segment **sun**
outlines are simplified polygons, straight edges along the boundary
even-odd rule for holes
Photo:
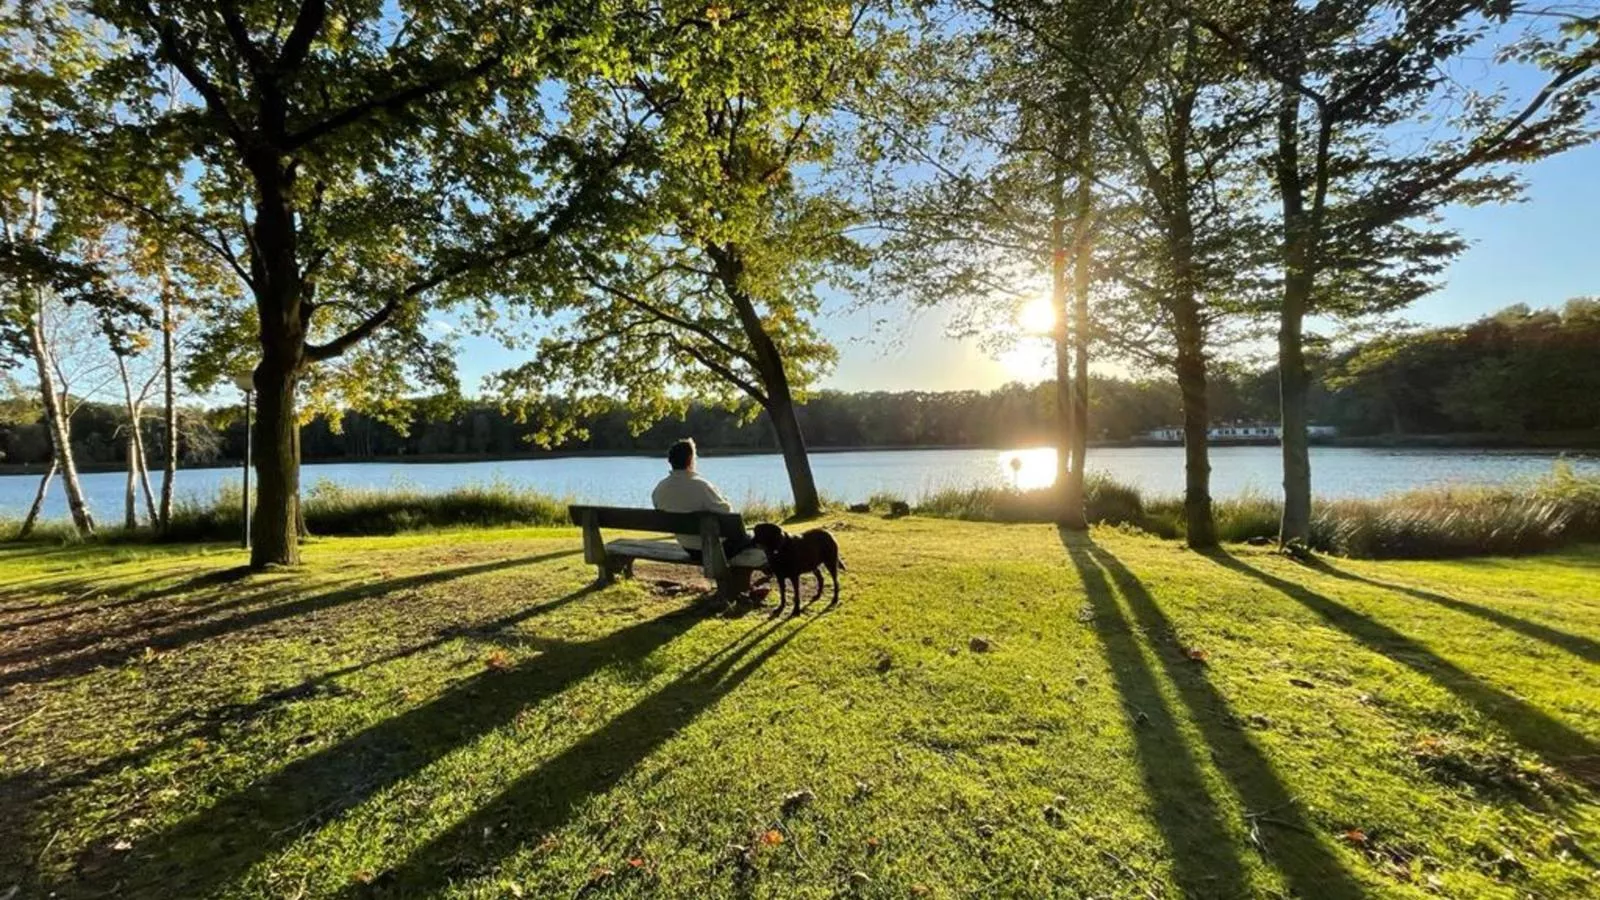
[[[1053,332],[1056,322],[1056,312],[1054,306],[1047,297],[1040,296],[1028,301],[1019,308],[1016,319],[1018,326],[1026,333],[1036,335],[1047,335]]]

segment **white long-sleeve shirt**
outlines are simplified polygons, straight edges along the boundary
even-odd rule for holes
[[[653,506],[660,511],[687,513],[692,512],[732,512],[732,506],[713,484],[691,470],[672,470],[654,489],[652,495]],[[699,535],[678,535],[677,540],[685,549],[694,550],[702,549]]]

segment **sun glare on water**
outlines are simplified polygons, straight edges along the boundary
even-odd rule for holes
[[[1057,459],[1055,448],[1045,447],[1006,451],[998,455],[997,461],[1007,483],[1020,490],[1031,490],[1049,487],[1055,483]]]

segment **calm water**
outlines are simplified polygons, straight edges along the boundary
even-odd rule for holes
[[[302,478],[308,487],[323,479],[353,487],[411,486],[431,490],[499,481],[573,499],[607,505],[648,505],[649,492],[667,468],[663,460],[640,457],[586,457],[557,459],[448,463],[362,463],[305,465]],[[1015,484],[1025,487],[1048,485],[1055,471],[1053,450],[1001,451],[986,450],[870,451],[814,454],[812,464],[820,489],[828,496],[854,502],[880,490],[911,498],[946,487]],[[1370,497],[1421,486],[1447,484],[1496,484],[1536,478],[1549,472],[1558,454],[1530,452],[1313,448],[1314,491],[1324,497]],[[1090,468],[1141,488],[1148,494],[1179,494],[1182,488],[1183,464],[1181,447],[1090,449]],[[788,499],[787,482],[779,455],[712,457],[702,461],[701,469],[733,502]],[[1213,495],[1221,498],[1247,492],[1276,493],[1281,479],[1278,447],[1222,447],[1213,449]],[[83,475],[92,509],[104,520],[120,519],[124,474],[114,472]],[[224,482],[238,483],[238,469],[203,469],[178,472],[178,496],[210,499]],[[19,516],[31,502],[37,476],[0,476],[0,516]],[[1567,456],[1578,471],[1600,476],[1600,454]],[[51,490],[49,516],[64,519],[66,507],[58,478]]]

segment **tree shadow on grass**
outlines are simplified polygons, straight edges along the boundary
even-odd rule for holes
[[[1370,578],[1337,568],[1320,559],[1313,559],[1308,565],[1314,570],[1329,576],[1399,593],[1480,618],[1507,629],[1549,644],[1590,662],[1600,663],[1600,641],[1566,632],[1537,622],[1527,620],[1495,609],[1423,589]]]
[[[1215,803],[1207,790],[1198,760],[1186,741],[1130,626],[1102,569],[1092,558],[1092,544],[1085,535],[1061,529],[1061,539],[1083,583],[1093,614],[1093,623],[1120,698],[1127,711],[1138,760],[1156,822],[1171,853],[1177,887],[1187,896],[1239,897],[1248,894],[1247,879],[1228,830]]]
[[[1298,602],[1365,647],[1415,671],[1444,688],[1500,726],[1513,740],[1542,755],[1546,761],[1575,779],[1591,786],[1600,786],[1600,746],[1585,735],[1532,704],[1486,682],[1395,629],[1312,590],[1263,571],[1221,550],[1207,556],[1219,566],[1255,579]]]
[[[527,557],[495,560],[473,565],[443,569],[327,592],[282,603],[271,602],[297,592],[292,584],[260,594],[253,594],[174,613],[153,623],[145,621],[109,632],[88,631],[22,647],[0,655],[0,666],[12,660],[26,660],[28,664],[0,673],[0,688],[24,682],[45,681],[79,675],[101,667],[118,665],[148,650],[159,652],[177,649],[198,641],[336,607],[386,593],[410,589],[459,578],[576,555],[581,551],[573,549]],[[228,617],[210,618],[220,612],[245,606],[257,607]],[[108,639],[123,638],[109,646],[100,646]]]
[[[725,695],[729,694],[810,624],[815,618],[793,628],[752,656],[751,652],[782,623],[776,621],[755,627],[722,652],[684,672],[671,683],[515,781],[499,795],[416,850],[405,861],[367,886],[351,885],[344,896],[432,896],[452,881],[491,873],[505,857],[569,820],[587,799],[600,796],[618,785],[638,764]]]
[[[491,731],[511,723],[518,713],[551,697],[607,666],[644,658],[704,620],[695,608],[680,608],[656,618],[640,621],[598,638],[577,642],[542,640],[540,654],[507,670],[488,669],[454,684],[432,700],[373,725],[333,745],[293,761],[161,833],[139,841],[126,862],[86,873],[97,882],[123,884],[123,892],[141,896],[199,896],[212,894],[305,833]]]
[[[599,585],[589,584],[554,600],[536,604],[494,619],[440,631],[432,638],[305,679],[295,684],[269,691],[249,702],[226,705],[200,713],[185,711],[152,726],[149,731],[162,737],[157,742],[110,757],[87,768],[50,779],[51,790],[59,790],[86,783],[130,767],[141,768],[161,753],[196,739],[215,741],[221,739],[225,728],[252,721],[280,706],[334,691],[338,679],[372,668],[427,652],[459,638],[481,637],[493,640],[497,633],[535,617],[553,612],[598,590]]]
[[[1190,661],[1175,638],[1175,628],[1148,590],[1119,559],[1084,535],[1062,530],[1062,540],[1079,571],[1094,604],[1097,623],[1104,617],[1114,626],[1101,633],[1125,699],[1131,704],[1161,704],[1154,673],[1150,671],[1106,581],[1107,575],[1122,596],[1193,723],[1198,727],[1216,764],[1242,802],[1253,842],[1285,877],[1293,893],[1302,896],[1355,899],[1364,893],[1308,820],[1260,747],[1242,730],[1227,698],[1208,678],[1204,669]],[[1162,745],[1170,743],[1187,754],[1170,712],[1145,710],[1150,720],[1134,732],[1151,731],[1162,737],[1160,742],[1141,737],[1141,756],[1153,797],[1155,811],[1174,854],[1181,888],[1189,896],[1244,896],[1250,893],[1237,859],[1230,857],[1217,869],[1219,852],[1231,852],[1232,840],[1219,819],[1220,811],[1207,800],[1206,821],[1196,822],[1191,808],[1196,797],[1206,797],[1195,762],[1188,758],[1181,778],[1168,774],[1165,785],[1157,773],[1164,772],[1177,755]]]

